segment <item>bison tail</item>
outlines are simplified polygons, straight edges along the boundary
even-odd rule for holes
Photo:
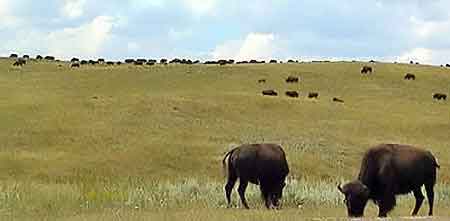
[[[222,161],[223,171],[224,175],[227,176],[227,165],[226,161],[228,157],[229,158],[232,153],[237,149],[235,148],[233,149],[228,152],[227,152]]]

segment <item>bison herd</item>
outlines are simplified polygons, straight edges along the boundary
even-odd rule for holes
[[[337,188],[343,195],[348,217],[362,217],[366,206],[369,200],[373,201],[379,208],[378,217],[385,217],[396,206],[396,196],[413,193],[416,200],[412,215],[417,215],[424,199],[421,189],[424,185],[429,206],[428,216],[433,216],[434,196],[434,188],[437,177],[437,170],[440,166],[431,152],[414,146],[398,144],[381,144],[368,149],[363,157],[357,179]],[[229,207],[231,202],[231,193],[236,182],[239,178],[238,193],[244,208],[249,209],[245,194],[248,183],[258,185],[267,209],[279,209],[286,178],[289,173],[289,168],[285,153],[281,145],[273,144],[246,144],[236,147],[227,153],[222,161],[224,169],[227,173],[227,181],[225,187],[225,195]]]

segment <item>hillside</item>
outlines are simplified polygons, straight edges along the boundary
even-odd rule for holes
[[[27,198],[0,197],[0,209],[14,217],[17,213],[16,208],[23,208],[25,217],[36,212],[46,215],[63,216],[71,211],[79,211],[79,203],[92,200],[95,209],[112,208],[131,197],[129,189],[141,186],[169,183],[174,185],[192,180],[201,187],[203,182],[211,183],[214,194],[222,194],[221,189],[224,181],[221,162],[225,152],[239,143],[273,142],[282,144],[285,148],[291,169],[291,178],[294,185],[302,186],[296,181],[329,186],[331,192],[337,182],[353,179],[357,174],[362,154],[372,145],[389,142],[412,144],[432,150],[441,165],[438,180],[441,189],[437,213],[449,216],[450,200],[450,145],[450,101],[437,101],[432,99],[432,94],[437,92],[450,94],[450,69],[419,65],[378,63],[370,64],[376,72],[365,77],[358,72],[365,63],[349,62],[247,65],[162,65],[137,67],[132,65],[111,66],[101,65],[71,69],[68,63],[44,62],[30,62],[22,68],[12,67],[12,60],[2,58],[0,65],[0,183],[5,194],[22,193]],[[277,97],[263,97],[260,92],[265,89],[274,89],[281,94]],[[299,90],[300,98],[288,98],[283,93],[288,90]],[[285,79],[291,75],[300,77],[299,84],[286,84]],[[402,76],[411,72],[418,78],[414,81],[405,81]],[[307,99],[308,92],[319,92],[319,99]],[[414,200],[409,197],[402,213],[407,212]],[[345,209],[341,205],[336,207],[339,215],[345,216]],[[333,96],[343,99],[345,103],[332,102]],[[46,207],[61,201],[62,208]],[[151,211],[153,206],[146,202],[141,206]],[[200,208],[210,208],[217,204],[200,204]],[[341,199],[333,191],[332,195],[340,203]],[[286,198],[291,206],[299,203]],[[224,199],[220,198],[216,202],[221,206]],[[266,83],[258,83],[258,79],[266,79]],[[428,210],[425,202],[421,212]],[[319,205],[319,201],[310,200]]]

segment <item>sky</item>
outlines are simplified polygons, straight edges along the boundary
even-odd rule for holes
[[[444,0],[245,0],[57,0],[0,0],[0,56],[7,56],[12,53],[35,55],[52,55],[62,59],[77,57],[87,59],[102,58],[117,60],[129,57],[156,58],[185,58],[205,60],[220,59],[230,59],[243,60],[253,59],[266,60],[273,59],[321,60],[371,60],[408,62],[412,60],[422,63],[435,64],[450,64],[450,0]]]

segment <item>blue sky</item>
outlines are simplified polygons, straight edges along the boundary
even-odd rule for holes
[[[0,55],[8,55],[13,52],[33,55],[40,54],[45,55],[50,54],[65,59],[73,57],[119,59],[130,57],[161,58],[188,57],[194,59],[203,59],[233,58],[238,60],[251,59],[287,59],[291,58],[304,60],[323,59],[373,59],[391,61],[416,61],[435,64],[450,63],[450,1],[446,0],[298,0],[154,0],[92,0],[0,0]]]

